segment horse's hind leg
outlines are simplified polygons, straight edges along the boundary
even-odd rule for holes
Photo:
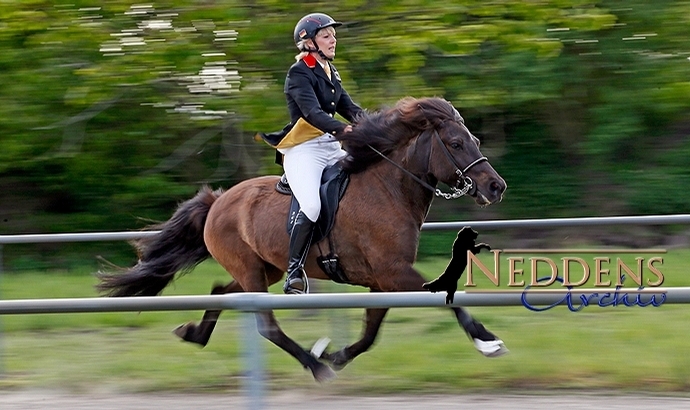
[[[472,340],[476,348],[483,354],[488,357],[497,357],[509,352],[502,341],[484,327],[482,323],[473,318],[466,310],[460,307],[455,307],[450,309],[452,309],[456,317],[458,322],[463,328],[467,334]]]
[[[192,322],[181,325],[174,330],[173,333],[186,341],[199,344],[204,347],[207,344],[216,325],[218,319],[222,311],[220,310],[207,310],[204,314],[201,322],[197,325]],[[212,295],[239,292],[244,291],[236,281],[233,281],[227,285],[215,285],[211,293]]]
[[[257,325],[259,333],[264,337],[297,359],[303,366],[311,371],[315,379],[320,382],[326,382],[336,377],[335,372],[326,365],[320,362],[312,355],[306,351],[284,333],[280,327],[272,311],[265,311],[256,313]]]
[[[388,310],[387,308],[370,308],[365,311],[364,325],[362,337],[356,342],[349,346],[345,347],[338,351],[333,353],[322,352],[320,358],[328,362],[334,369],[339,370],[346,366],[352,360],[362,353],[366,352],[373,344]]]

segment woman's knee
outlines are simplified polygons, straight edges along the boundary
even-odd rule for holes
[[[300,204],[301,211],[313,222],[316,222],[320,214],[320,203],[310,203]]]

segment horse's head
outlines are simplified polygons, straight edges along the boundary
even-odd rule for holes
[[[416,99],[410,97],[401,99],[393,108],[375,113],[363,115],[352,133],[343,133],[337,136],[344,144],[349,154],[340,164],[349,172],[359,172],[385,158],[426,188],[435,191],[433,185],[440,181],[449,185],[454,193],[442,195],[451,199],[467,194],[475,198],[476,203],[483,206],[500,201],[507,184],[493,168],[479,150],[479,140],[469,131],[457,110],[446,100],[439,98]],[[406,151],[407,159],[397,161],[389,159],[396,157],[395,151]]]
[[[445,121],[431,132],[431,138],[430,171],[438,180],[452,187],[456,192],[464,190],[473,197],[478,205],[485,206],[502,200],[502,195],[506,188],[506,183],[481,153],[479,139],[472,134],[461,120],[457,121]]]
[[[454,192],[453,196],[459,196],[466,193],[472,196],[478,205],[485,206],[502,200],[502,196],[506,188],[506,181],[499,175],[479,150],[480,142],[467,128],[462,117],[449,102],[441,99],[429,99],[421,101],[418,106],[421,111],[426,112],[428,121],[425,132],[429,137],[430,152],[429,171],[437,180],[450,186]]]

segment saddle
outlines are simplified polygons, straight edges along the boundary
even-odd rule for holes
[[[319,217],[316,222],[311,243],[317,243],[328,237],[329,243],[329,254],[318,256],[317,261],[321,269],[334,281],[338,283],[348,283],[348,279],[340,266],[338,257],[331,246],[330,233],[335,223],[335,219],[340,200],[343,196],[349,183],[349,174],[342,169],[337,163],[324,169],[321,179],[320,193],[321,209]],[[288,234],[290,233],[300,210],[300,205],[287,185],[282,180],[276,185],[276,190],[282,194],[288,194],[292,195],[286,227]]]

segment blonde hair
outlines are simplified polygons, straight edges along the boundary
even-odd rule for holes
[[[295,60],[299,61],[300,60],[301,60],[309,54],[310,53],[306,51],[302,51],[296,55],[295,56]],[[302,49],[302,46],[304,46],[306,41],[309,41],[307,40],[301,40],[297,45],[300,50]]]
[[[336,31],[335,31],[334,27],[331,26],[318,30],[312,38],[300,40],[296,45],[299,50],[302,50],[308,46],[308,42],[313,40],[319,32],[323,30],[327,30],[331,35],[335,35]],[[295,56],[295,60],[299,61],[309,54],[309,51],[301,51]]]

